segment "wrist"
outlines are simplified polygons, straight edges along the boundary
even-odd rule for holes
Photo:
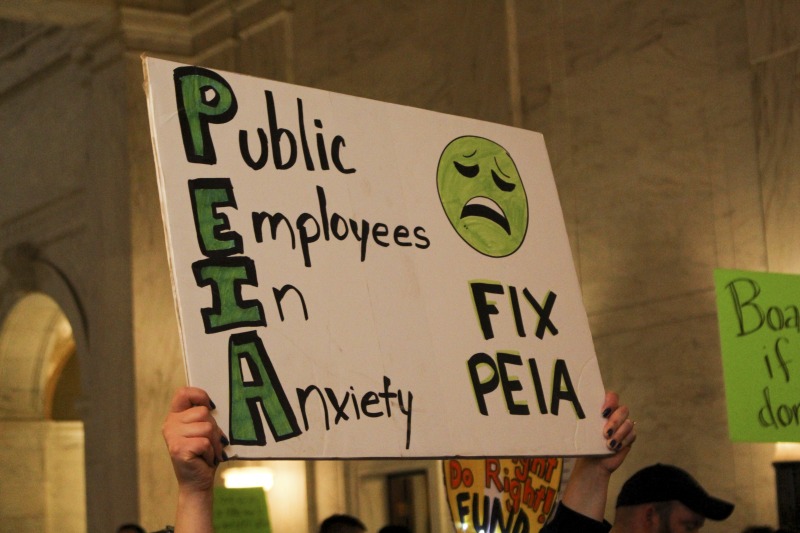
[[[590,457],[582,457],[577,459],[573,468],[573,474],[576,474],[587,481],[600,486],[607,486],[613,473],[602,463],[602,458]]]
[[[205,505],[213,502],[213,487],[179,486],[178,497],[178,504],[191,506],[200,505]]]
[[[213,487],[199,489],[192,487],[179,487],[176,522],[175,527],[176,533],[204,533],[213,531]]]
[[[601,459],[595,458],[580,458],[576,462],[567,484],[563,502],[573,510],[597,521],[602,521],[604,517],[609,482],[612,473],[601,464]]]

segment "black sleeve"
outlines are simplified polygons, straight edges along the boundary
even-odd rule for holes
[[[562,503],[556,508],[554,518],[542,528],[540,533],[608,533],[611,528],[611,524],[606,521],[599,522],[574,511]]]

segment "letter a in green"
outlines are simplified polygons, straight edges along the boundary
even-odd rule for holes
[[[273,437],[276,442],[292,438],[301,434],[296,418],[264,346],[255,331],[231,335],[229,342],[230,410],[230,439],[232,444],[253,445],[266,445],[266,436],[262,422],[261,412],[263,412]]]

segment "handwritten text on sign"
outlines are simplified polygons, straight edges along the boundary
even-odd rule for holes
[[[540,531],[555,505],[562,478],[563,459],[552,457],[523,458],[452,459],[443,462],[446,488],[451,515],[456,531],[467,533],[505,532],[534,533]]]
[[[552,176],[541,136],[523,130],[147,58],[148,93],[162,204],[189,382],[208,390],[218,407],[215,415],[233,443],[232,454],[244,457],[344,457],[562,454],[604,453],[599,410],[603,392]]]
[[[716,270],[715,277],[719,322],[731,438],[735,440],[759,442],[800,441],[800,307],[800,276],[731,270]]]

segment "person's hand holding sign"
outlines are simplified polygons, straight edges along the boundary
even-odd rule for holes
[[[583,515],[599,521],[603,521],[610,477],[616,471],[626,458],[636,437],[635,424],[629,417],[629,410],[627,406],[619,404],[619,396],[613,392],[607,392],[602,409],[603,415],[607,420],[602,430],[608,448],[614,453],[608,456],[581,457],[577,460],[562,501],[566,506]]]
[[[227,440],[211,414],[215,406],[206,392],[198,388],[186,387],[177,390],[172,400],[170,410],[162,427],[162,433],[167,446],[179,486],[179,496],[176,523],[176,531],[183,531],[201,533],[211,530],[214,475],[219,462],[228,459],[222,447],[227,444]]]
[[[603,429],[603,433],[606,438],[608,448],[617,453],[599,460],[601,466],[607,470],[610,476],[622,464],[630,450],[632,445],[636,438],[635,422],[629,418],[629,408],[625,405],[620,405],[618,395],[613,392],[607,392],[603,406],[603,413],[607,421]]]

